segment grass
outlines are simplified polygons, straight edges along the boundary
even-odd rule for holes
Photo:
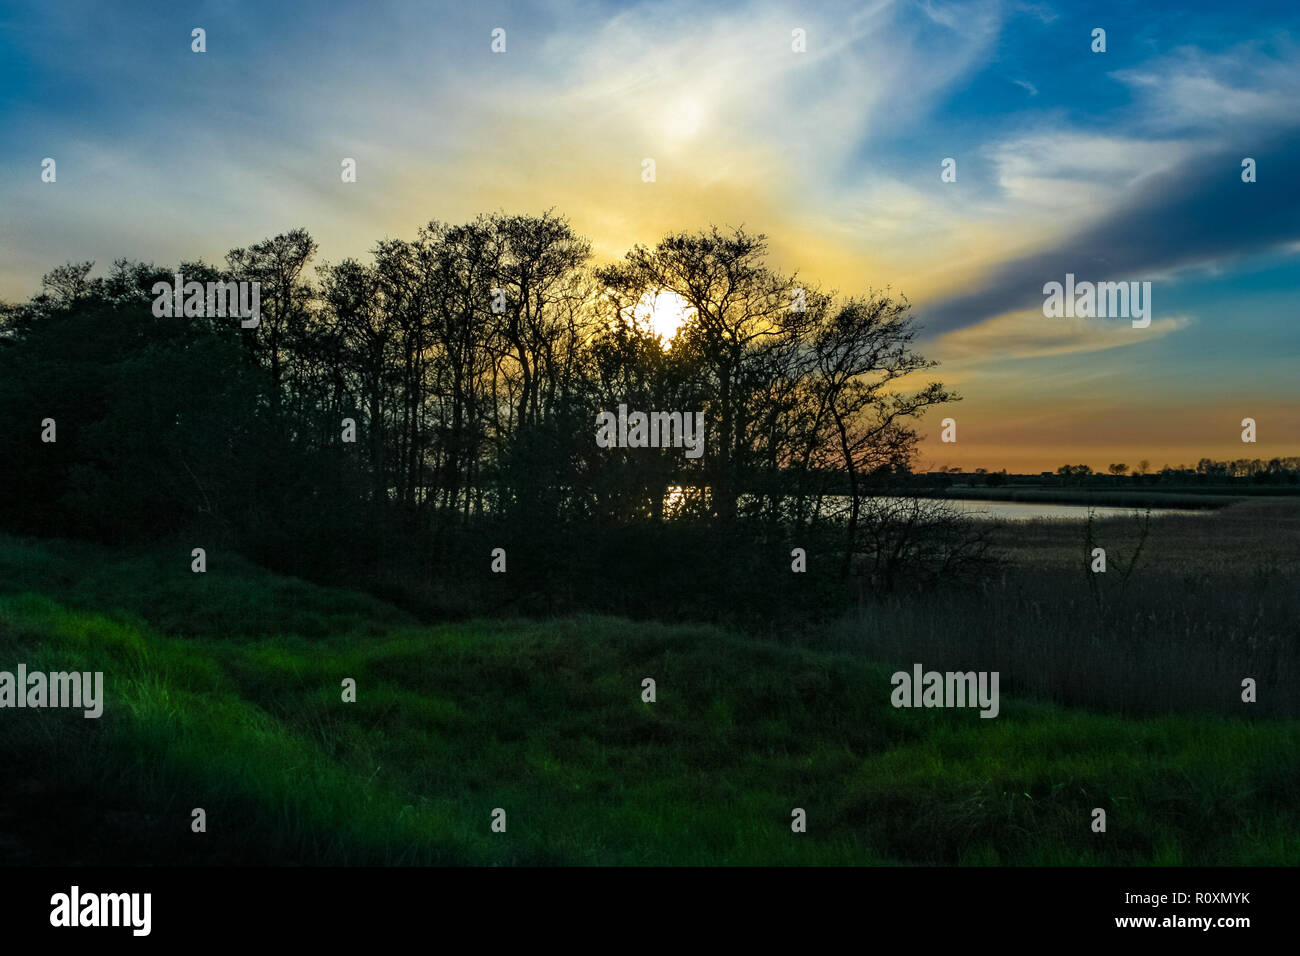
[[[1125,517],[1096,521],[1092,544],[1107,550],[1108,572],[1093,574],[1082,522],[1044,521],[1009,523],[995,534],[995,544],[1004,563],[1000,575],[975,590],[889,596],[864,603],[835,626],[831,645],[906,669],[914,661],[943,662],[946,669],[1000,670],[1003,690],[1047,701],[1131,715],[1173,712],[1242,714],[1242,679],[1256,680],[1258,700],[1248,708],[1254,716],[1300,717],[1300,522],[1300,503],[1251,501],[1208,515],[1172,515],[1151,519],[1150,534],[1127,581],[1123,573],[1140,543],[1139,523]]]
[[[760,641],[708,627],[646,624],[592,615],[539,621],[478,620],[431,627],[366,596],[272,575],[226,556],[209,554],[207,575],[190,574],[188,554],[112,552],[82,545],[0,538],[0,669],[104,671],[107,701],[99,721],[61,710],[0,710],[0,860],[7,863],[568,864],[1296,864],[1300,856],[1300,722],[1205,715],[1121,717],[1004,696],[998,719],[980,719],[974,710],[896,710],[888,705],[890,668],[857,652]],[[1089,830],[1094,806],[1108,811],[1107,833]],[[194,807],[206,809],[208,833],[189,831]],[[794,807],[807,810],[808,832],[790,832]],[[357,680],[357,703],[341,702],[341,680]],[[644,677],[657,681],[657,703],[640,700]],[[491,812],[506,809],[507,832],[490,832]]]

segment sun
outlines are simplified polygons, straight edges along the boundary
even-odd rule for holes
[[[647,291],[632,311],[637,324],[643,324],[666,343],[670,343],[680,328],[688,319],[695,310],[685,299],[671,290]]]
[[[665,116],[664,133],[673,140],[679,142],[691,139],[702,129],[706,118],[705,109],[698,99],[692,96],[685,96],[674,103]]]

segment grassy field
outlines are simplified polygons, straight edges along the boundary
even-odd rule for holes
[[[1209,514],[1165,514],[1152,520],[1136,580],[1151,574],[1178,574],[1196,577],[1211,577],[1234,573],[1272,575],[1292,583],[1300,574],[1300,499],[1277,498],[1240,501]],[[1078,569],[1084,559],[1082,526],[1078,521],[1040,520],[1003,525],[997,540],[1003,557],[1010,565],[1025,569]],[[1139,523],[1132,517],[1100,520],[1095,525],[1096,544],[1119,548],[1123,556],[1136,544]],[[1132,515],[1141,517],[1137,505]]]
[[[1210,513],[1153,517],[1145,541],[1133,517],[1095,521],[1089,543],[1082,521],[1046,520],[1006,523],[992,535],[1002,570],[977,589],[901,594],[865,603],[834,627],[834,647],[904,667],[912,661],[941,661],[948,668],[1000,669],[1004,690],[1052,702],[1130,715],[1172,712],[1242,714],[1241,681],[1248,676],[1258,682],[1258,701],[1248,707],[1259,716],[1300,717],[1300,517],[1300,501],[1247,501]],[[1094,546],[1106,550],[1107,572],[1089,571]]]
[[[207,574],[191,574],[188,551],[121,553],[82,545],[0,538],[0,669],[104,671],[107,703],[98,721],[68,711],[0,710],[0,861],[5,863],[574,864],[1295,864],[1300,862],[1300,721],[1200,714],[1122,717],[1005,695],[998,719],[980,719],[975,710],[894,710],[889,704],[892,653],[873,657],[857,648],[765,642],[704,627],[660,625],[597,617],[427,625],[367,596],[278,577],[229,556],[210,553]],[[208,833],[189,832],[194,807],[207,811]],[[1108,811],[1107,833],[1089,830],[1094,806]],[[807,810],[807,833],[790,832],[794,807]],[[357,680],[357,703],[342,703],[340,681]],[[507,833],[490,832],[491,812],[506,809]],[[657,703],[640,700],[644,677],[657,681]]]

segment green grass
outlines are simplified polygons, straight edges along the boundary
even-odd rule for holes
[[[0,710],[0,861],[11,863],[714,864],[1296,864],[1300,855],[1300,723],[1194,715],[1126,719],[1004,697],[998,719],[980,719],[974,710],[896,710],[889,706],[889,668],[848,652],[762,642],[707,627],[656,625],[602,617],[424,626],[365,595],[316,587],[209,552],[207,575],[190,574],[188,553],[118,553],[86,546],[0,538],[0,670],[104,670],[107,701],[99,721],[68,711]],[[507,810],[507,833],[490,832],[490,814],[496,806]],[[207,810],[208,833],[189,832],[193,807]],[[1093,807],[1107,809],[1108,833],[1090,832]],[[807,810],[808,833],[790,832],[793,807]],[[342,703],[340,681],[357,680],[358,702]],[[658,702],[640,700],[644,677],[657,681]]]

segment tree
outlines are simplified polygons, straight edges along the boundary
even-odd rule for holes
[[[498,280],[505,299],[503,312],[494,313],[496,334],[508,348],[505,353],[517,366],[519,385],[514,418],[520,426],[536,423],[547,401],[555,400],[557,345],[565,331],[564,322],[568,315],[562,306],[569,298],[582,295],[578,272],[590,256],[590,243],[574,234],[568,220],[549,211],[537,217],[522,216],[492,217],[490,223],[503,242]]]
[[[247,339],[264,359],[271,375],[273,412],[278,414],[282,387],[285,383],[285,363],[293,345],[293,339],[303,334],[313,290],[302,278],[307,264],[316,252],[317,246],[305,229],[298,228],[248,247],[231,250],[227,255],[227,264],[236,281],[260,282],[260,325],[247,330]]]
[[[788,554],[792,535],[810,552],[843,553],[844,572],[873,567],[891,579],[901,567],[956,567],[962,528],[871,504],[879,489],[910,472],[924,410],[959,397],[924,374],[935,365],[913,351],[915,332],[906,300],[881,292],[845,300],[767,267],[765,238],[739,230],[673,234],[611,267],[591,269],[589,243],[549,210],[540,216],[489,215],[460,226],[431,222],[412,239],[380,240],[367,260],[310,266],[317,247],[301,228],[229,252],[224,268],[183,260],[178,270],[118,260],[105,278],[91,277],[91,263],[69,263],[48,274],[40,296],[0,310],[0,516],[11,527],[115,539],[198,532],[293,574],[318,569],[445,575],[449,591],[482,587],[466,559],[488,540],[513,547],[518,567],[535,569],[526,589],[544,596],[579,595],[591,577],[617,565],[625,588],[651,608],[669,591],[705,604],[707,569],[721,567],[755,612],[779,591],[771,548]],[[681,447],[604,448],[593,440],[594,413],[626,403],[633,410],[706,417],[704,457],[686,457]],[[259,282],[261,322],[249,329],[225,316],[154,317],[152,286],[178,271],[192,282]],[[661,290],[680,295],[691,312],[669,348],[636,320],[638,307]],[[58,443],[36,444],[32,422],[58,421]],[[691,554],[691,563],[661,561],[666,549]],[[550,566],[559,538],[572,560]]]
[[[604,274],[626,288],[673,291],[693,308],[692,320],[677,335],[685,349],[696,349],[709,373],[711,398],[709,421],[717,423],[709,454],[714,512],[725,524],[734,517],[739,488],[733,466],[749,440],[746,429],[754,395],[768,377],[760,372],[769,351],[798,339],[811,323],[815,310],[791,307],[798,301],[796,279],[779,275],[765,266],[766,235],[750,235],[740,228],[726,235],[714,225],[707,232],[669,234],[652,249],[638,245],[628,253],[618,281],[612,269]]]
[[[89,292],[91,286],[87,278],[94,264],[91,260],[78,263],[68,263],[52,270],[42,278],[42,287],[58,305],[67,305],[84,296]]]
[[[842,570],[848,573],[857,539],[858,524],[865,494],[860,475],[882,465],[906,465],[919,437],[909,421],[929,406],[959,400],[959,396],[933,381],[915,392],[893,390],[892,385],[902,378],[935,366],[910,348],[916,332],[908,314],[909,304],[877,293],[863,299],[851,299],[823,319],[812,332],[810,346],[817,372],[812,394],[829,421],[848,481],[850,501]]]
[[[385,424],[394,355],[393,331],[382,312],[376,270],[348,258],[337,265],[322,265],[318,270],[322,308],[322,329],[327,331],[334,346],[334,361],[346,395],[338,400],[339,411],[343,411],[349,401],[356,404],[369,459],[371,499],[376,503],[384,501],[388,482],[385,454]]]

